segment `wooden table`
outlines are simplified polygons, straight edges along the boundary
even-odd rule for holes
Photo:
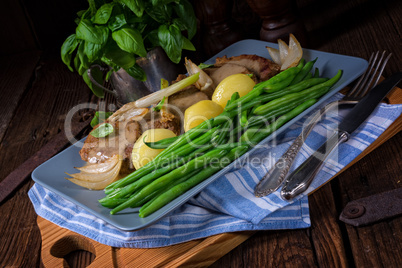
[[[353,227],[338,220],[339,214],[349,201],[374,194],[402,187],[402,134],[399,132],[365,157],[309,197],[312,227],[301,230],[262,231],[244,234],[248,239],[227,253],[224,248],[208,261],[208,255],[197,257],[192,264],[210,264],[214,267],[347,267],[396,267],[402,263],[402,216],[397,217],[362,227]],[[62,130],[66,114],[75,104],[95,100],[78,75],[70,72],[60,61],[58,46],[37,50],[32,50],[11,54],[1,54],[0,77],[0,181],[37,151]],[[384,72],[385,77],[401,69],[402,49],[402,19],[402,5],[397,0],[373,1],[315,1],[301,0],[297,2],[309,36],[308,48],[366,58],[374,51],[386,49],[394,54]],[[37,216],[27,195],[28,190],[34,183],[29,178],[7,200],[0,204],[0,267],[41,267],[41,236],[37,223]],[[65,258],[72,267],[82,267],[92,261],[94,256],[87,252],[73,252]]]

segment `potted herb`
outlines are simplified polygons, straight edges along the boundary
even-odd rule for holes
[[[171,62],[175,64],[180,62],[182,55],[182,50],[196,50],[191,41],[196,32],[196,19],[192,5],[188,0],[88,0],[89,8],[77,13],[78,17],[76,20],[77,26],[75,33],[67,37],[61,48],[61,58],[71,71],[77,70],[94,94],[99,97],[104,97],[104,90],[102,86],[104,77],[99,69],[90,69],[94,65],[109,66],[105,79],[108,80],[112,74],[122,70],[136,80],[145,81],[147,76],[144,70],[138,63],[138,58],[147,56],[147,53],[156,48],[162,48]],[[91,70],[92,80],[88,74],[88,70]]]

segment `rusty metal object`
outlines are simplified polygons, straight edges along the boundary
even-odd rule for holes
[[[2,203],[15,189],[21,185],[34,169],[57,153],[64,148],[69,144],[69,140],[66,136],[64,131],[62,131],[54,136],[49,142],[12,172],[3,180],[0,183],[0,203]],[[82,132],[85,128],[89,126],[91,119],[92,121],[93,114],[88,112],[81,115],[77,116],[73,118],[74,122],[71,131],[72,135],[76,136]]]
[[[340,220],[348,224],[355,226],[360,226],[369,224],[396,216],[402,214],[402,188],[398,188],[393,190],[370,196],[360,199],[349,202],[346,206],[342,212],[340,216]]]

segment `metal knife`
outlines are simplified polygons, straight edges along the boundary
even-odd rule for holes
[[[307,189],[321,168],[328,155],[341,143],[347,141],[349,137],[371,114],[383,99],[402,79],[402,72],[399,72],[392,75],[381,83],[376,86],[360,101],[355,106],[345,117],[339,125],[335,134],[328,139],[324,144],[286,178],[284,185],[281,191],[282,198],[288,200],[292,199]]]

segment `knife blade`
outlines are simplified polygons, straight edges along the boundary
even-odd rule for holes
[[[368,118],[379,104],[385,97],[402,79],[402,72],[397,72],[373,88],[344,118],[339,125],[333,136],[332,136],[316,151],[286,178],[284,185],[281,191],[281,196],[283,199],[290,200],[306,190],[307,190],[313,180],[323,165],[325,160],[332,151],[343,142],[347,141],[352,133]]]

